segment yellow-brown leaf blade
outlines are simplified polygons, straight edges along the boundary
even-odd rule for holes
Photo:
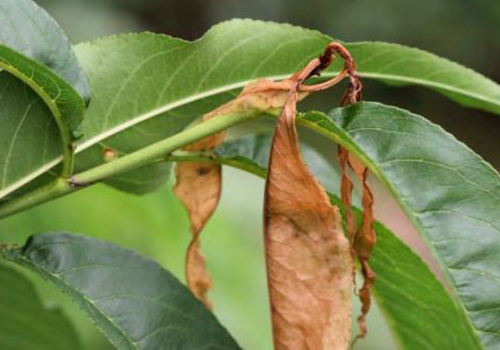
[[[348,348],[351,329],[352,262],[349,243],[342,231],[340,215],[337,208],[331,205],[324,189],[314,178],[302,159],[299,150],[297,132],[295,126],[295,107],[297,96],[294,91],[289,97],[277,124],[271,152],[265,195],[265,238],[267,270],[271,305],[275,350],[344,350]]]
[[[188,212],[191,225],[192,239],[186,255],[186,280],[189,287],[195,296],[199,298],[207,307],[211,308],[212,304],[208,298],[207,293],[212,285],[211,279],[207,269],[205,259],[200,250],[199,236],[206,223],[210,218],[217,207],[221,193],[221,180],[222,178],[220,165],[206,162],[185,162],[177,164],[176,173],[177,182],[174,188],[175,193]]]

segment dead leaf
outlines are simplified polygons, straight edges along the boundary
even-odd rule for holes
[[[188,285],[195,295],[208,306],[212,305],[206,294],[211,285],[210,277],[205,264],[205,260],[199,249],[199,237],[202,229],[217,207],[221,191],[221,166],[214,164],[209,166],[205,163],[195,162],[178,163],[176,173],[177,181],[174,191],[187,210],[191,221],[192,240],[189,246],[186,258],[186,278]],[[349,67],[353,62],[346,62],[346,67],[335,77],[322,83],[314,85],[302,85],[303,79],[299,79],[300,75],[307,71],[307,75],[318,74],[331,63],[333,51],[340,50],[340,55],[346,60],[345,50],[339,43],[333,43],[327,46],[323,55],[309,63],[307,67],[300,71],[290,78],[279,82],[264,79],[249,83],[235,99],[204,115],[202,120],[218,117],[223,118],[226,114],[253,111],[254,114],[263,113],[282,108],[289,97],[289,91],[294,90],[293,98],[295,103],[314,92],[326,89],[344,79],[350,71]],[[225,137],[225,133],[218,133],[183,148],[189,151],[205,151],[213,149],[222,143]],[[205,170],[211,175],[204,174]]]
[[[183,162],[177,164],[176,173],[176,184],[174,192],[188,212],[191,224],[192,239],[190,243],[186,257],[186,281],[193,294],[199,298],[210,309],[212,305],[206,294],[212,285],[209,273],[206,269],[205,259],[200,250],[199,237],[202,229],[217,207],[221,191],[221,165],[198,162]],[[292,84],[292,80],[288,79],[280,82],[263,79],[247,85],[242,91],[237,98],[225,104],[205,115],[201,120],[207,120],[214,117],[221,117],[235,112],[253,110],[263,112],[278,108],[282,108]],[[183,148],[189,151],[201,151],[214,149],[224,141],[225,133],[218,133]],[[324,89],[340,80],[345,76],[343,72],[337,77],[321,84],[316,90]],[[297,93],[297,99],[303,99],[314,90],[314,87],[304,87],[304,91]]]
[[[376,242],[375,232],[373,227],[374,221],[374,198],[370,187],[367,180],[368,168],[359,160],[353,155],[349,154],[348,161],[350,166],[353,170],[361,184],[363,188],[362,204],[363,210],[363,217],[361,226],[356,235],[353,246],[357,256],[361,264],[364,281],[363,285],[359,292],[359,298],[362,304],[360,316],[358,318],[358,322],[360,326],[360,333],[358,338],[364,338],[367,332],[366,323],[366,316],[370,309],[371,305],[371,289],[375,281],[376,275],[370,267],[368,263],[372,250]]]
[[[341,169],[341,199],[346,211],[346,224],[348,231],[348,235],[351,246],[351,256],[355,255],[361,264],[364,281],[363,285],[359,292],[359,296],[362,306],[360,315],[358,321],[360,328],[360,333],[355,340],[365,337],[367,333],[366,322],[366,316],[370,309],[371,305],[371,289],[375,281],[376,275],[370,267],[368,263],[372,250],[376,242],[375,232],[373,228],[374,218],[373,208],[374,202],[374,198],[367,180],[368,170],[366,166],[343,147],[339,145],[339,151],[338,156]],[[341,106],[355,103],[361,100],[361,95],[362,85],[358,75],[355,70],[356,64],[347,50],[341,46],[335,46],[330,50],[335,50],[344,58],[349,75],[350,83],[341,101]],[[363,196],[362,200],[363,212],[363,216],[361,228],[357,231],[352,210],[352,194],[353,184],[349,176],[348,171],[349,166],[353,170],[363,187]],[[355,277],[355,269],[353,264],[353,281]]]
[[[297,78],[296,86],[289,94],[277,124],[273,140],[266,182],[264,220],[266,259],[272,318],[275,350],[344,350],[348,348],[351,330],[352,261],[349,242],[342,232],[341,219],[338,208],[332,206],[324,188],[316,181],[304,162],[299,151],[298,136],[295,124],[297,92],[301,79],[308,76],[307,71]]]
[[[174,192],[189,213],[189,218],[191,222],[191,227],[192,239],[189,245],[186,256],[185,272],[187,284],[194,295],[204,303],[208,308],[212,309],[212,304],[207,295],[208,290],[211,288],[212,284],[210,276],[206,268],[205,258],[200,250],[200,244],[199,237],[202,230],[206,223],[212,215],[218,204],[221,192],[221,171],[220,167],[214,164],[206,162],[185,162],[177,164],[176,171],[177,182],[174,188]]]
[[[185,275],[188,286],[195,296],[211,309],[213,306],[207,295],[208,291],[212,286],[210,275],[206,267],[205,258],[200,250],[200,237],[201,231],[216,209],[220,198],[222,182],[222,170],[220,165],[203,162],[182,162],[177,164],[176,171],[176,184],[174,188],[174,192],[188,212],[191,223],[192,239],[187,250],[185,266]],[[282,82],[275,82],[268,80],[260,80],[246,86],[238,97],[205,115],[201,120],[205,120],[215,117],[223,117],[228,114],[243,110],[253,109],[263,111],[282,107],[290,84],[287,80]],[[225,133],[221,132],[201,140],[184,148],[189,151],[199,151],[210,150],[218,146],[224,141]],[[303,92],[300,97],[305,97],[309,92]]]
[[[346,226],[349,240],[352,246],[354,241],[354,240],[357,229],[352,208],[352,191],[354,186],[352,181],[350,178],[348,170],[349,165],[348,161],[349,153],[344,147],[340,146],[338,148],[338,158],[341,171],[341,200],[344,207],[346,211]]]

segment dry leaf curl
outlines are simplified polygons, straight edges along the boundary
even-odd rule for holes
[[[314,71],[316,62],[309,65],[301,72],[292,78],[295,84],[288,96],[282,112],[278,120],[273,140],[266,182],[264,214],[264,231],[267,269],[275,350],[344,350],[348,348],[351,330],[352,262],[349,242],[342,231],[341,220],[338,208],[332,206],[324,188],[316,181],[303,160],[300,153],[295,120],[299,85]]]
[[[265,238],[275,346],[279,350],[310,350],[323,349],[342,350],[347,349],[350,337],[351,313],[352,273],[353,269],[349,243],[342,231],[338,209],[331,205],[324,189],[318,184],[301,159],[295,122],[295,104],[313,92],[323,90],[339,82],[349,74],[353,74],[353,62],[346,50],[338,43],[329,44],[322,56],[310,62],[308,66],[290,78],[280,82],[260,80],[248,85],[238,97],[204,116],[202,120],[245,111],[264,112],[283,107],[274,138],[266,189],[265,220]],[[175,192],[188,211],[191,222],[192,239],[186,258],[186,279],[192,292],[210,308],[211,304],[206,295],[211,283],[204,258],[199,249],[200,232],[217,207],[221,191],[221,169],[219,165],[196,162],[178,164]],[[331,80],[311,86],[301,84],[308,76],[319,73],[331,63],[333,51],[338,53],[346,60],[345,68]],[[185,148],[193,151],[210,150],[218,146],[224,139],[224,132],[207,138]]]

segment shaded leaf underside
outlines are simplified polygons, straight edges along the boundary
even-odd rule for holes
[[[57,158],[64,153],[66,159],[65,176],[71,171],[71,143],[81,132],[80,128],[86,104],[90,97],[88,82],[72,48],[62,30],[48,14],[31,0],[3,0],[0,4],[0,87],[2,91],[0,97],[0,122],[2,126],[0,150],[0,193],[20,179],[47,164],[47,160]],[[20,82],[12,82],[14,75]]]
[[[68,84],[86,101],[90,98],[90,93],[88,83],[69,41],[54,19],[33,1],[27,0],[2,0],[0,7],[0,47],[7,48],[23,55],[27,58],[40,64],[47,70],[51,70]],[[25,73],[30,76],[28,68]],[[43,87],[44,83],[39,85]]]
[[[47,13],[34,2],[30,0],[3,0],[0,6],[0,67],[11,73],[29,85],[50,108],[50,114],[60,121],[61,132],[71,132],[76,135],[83,118],[86,103],[90,97],[90,92],[88,82],[73,50],[69,41],[60,27]]]

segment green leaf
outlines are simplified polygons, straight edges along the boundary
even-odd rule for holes
[[[75,46],[77,55],[89,78],[94,98],[85,118],[85,137],[77,145],[77,170],[85,170],[102,163],[102,152],[107,147],[115,149],[121,154],[129,153],[172,135],[184,128],[195,119],[233,97],[237,91],[249,82],[259,78],[283,79],[289,76],[323,51],[325,44],[333,39],[317,32],[284,24],[247,20],[234,20],[214,26],[202,39],[191,42],[149,33],[113,36]],[[354,43],[346,45],[356,58],[361,76],[392,83],[419,85],[438,90],[466,105],[500,113],[500,87],[490,80],[468,69],[424,51],[387,43]],[[0,190],[0,198],[20,187],[57,164],[61,159],[46,157],[44,166],[34,168],[21,179]],[[340,61],[323,74],[323,79],[332,76],[341,65]]]
[[[24,81],[30,81],[53,99],[55,103],[62,106],[61,110],[71,107],[71,103],[80,106],[82,100],[89,102],[90,94],[88,83],[69,41],[54,19],[35,3],[31,0],[2,0],[0,7],[0,67],[8,70],[12,68],[18,71]]]
[[[120,349],[240,349],[233,339],[210,312],[172,275],[155,262],[126,249],[96,239],[62,233],[33,235],[23,247],[4,251],[4,255],[7,259],[30,269],[49,281],[72,297],[88,314],[116,347]]]
[[[0,71],[0,123],[3,127],[0,127],[0,188],[6,188],[24,175],[29,173],[34,169],[44,166],[47,158],[56,158],[61,152],[61,145],[58,128],[47,107],[34,91],[21,81],[14,77]]]
[[[374,103],[360,103],[348,108],[333,110],[331,119],[320,113],[307,114],[298,122],[341,144],[363,161],[390,191],[418,230],[431,246],[460,301],[462,309],[470,321],[486,349],[497,349],[500,345],[500,317],[498,311],[500,307],[500,228],[498,222],[498,211],[500,200],[500,178],[497,172],[463,144],[441,128],[421,117],[403,110]]]
[[[402,349],[413,350],[444,349],[481,349],[473,330],[459,307],[429,269],[426,263],[380,222],[375,222],[375,229],[377,236],[377,243],[370,259],[370,264],[378,276],[374,288],[376,300],[383,311]],[[262,177],[265,176],[270,146],[271,134],[257,134],[225,142],[211,154],[186,155],[174,157],[173,160],[203,160],[231,166],[247,171]],[[330,165],[310,148],[302,145],[302,153],[309,166],[319,180],[325,183],[332,178],[332,170]],[[340,208],[345,220],[345,211],[338,197],[330,193],[331,202]],[[354,208],[354,213],[359,222],[362,214],[359,209]]]
[[[44,306],[32,284],[24,275],[5,263],[0,262],[0,342],[2,350],[36,349],[43,350],[78,350],[82,347],[70,322],[58,308]]]
[[[75,54],[67,38],[54,20],[42,9],[30,0],[2,0],[0,7],[0,84],[1,91],[0,102],[2,132],[7,135],[0,150],[0,162],[5,168],[0,178],[0,194],[6,188],[30,181],[37,176],[36,169],[46,166],[47,160],[58,159],[63,153],[65,159],[64,174],[69,176],[72,166],[72,141],[81,134],[81,125],[86,104],[90,94],[87,80],[78,62]],[[24,82],[46,104],[46,108],[32,107],[39,104],[30,95],[30,103],[19,105],[25,98],[16,98],[17,94],[27,95],[18,84],[12,84],[10,74]],[[49,125],[52,117],[58,129],[44,127],[36,128],[37,124]],[[18,157],[12,162],[13,154],[22,152],[30,155],[26,157]],[[36,117],[39,121],[34,125],[28,125]],[[53,139],[62,140],[54,143]],[[36,154],[39,159],[33,160]],[[40,140],[47,140],[41,144]]]
[[[124,174],[112,177],[111,179],[106,181],[107,184],[117,189],[139,195],[145,194],[156,190],[167,181],[171,172],[171,163],[165,162],[153,163],[131,171]]]
[[[473,329],[443,285],[439,282],[423,260],[383,225],[377,222],[375,226],[377,242],[369,262],[377,276],[374,288],[375,298],[402,349],[415,350],[442,349],[483,349],[479,342]],[[361,212],[356,210],[359,219]]]
[[[48,14],[31,0],[3,0],[0,6],[0,67],[19,78],[27,84],[43,99],[58,122],[60,127],[76,133],[82,121],[85,108],[85,101],[89,101],[90,95],[87,80],[78,62],[75,54],[68,40],[59,26]]]
[[[397,44],[373,42],[361,42],[346,45],[357,62],[358,69],[362,77],[379,80],[386,83],[399,86],[414,85],[426,87],[436,91],[465,106],[480,109],[494,113],[500,114],[500,85],[497,83],[470,69],[446,59],[420,49],[407,47]]]

